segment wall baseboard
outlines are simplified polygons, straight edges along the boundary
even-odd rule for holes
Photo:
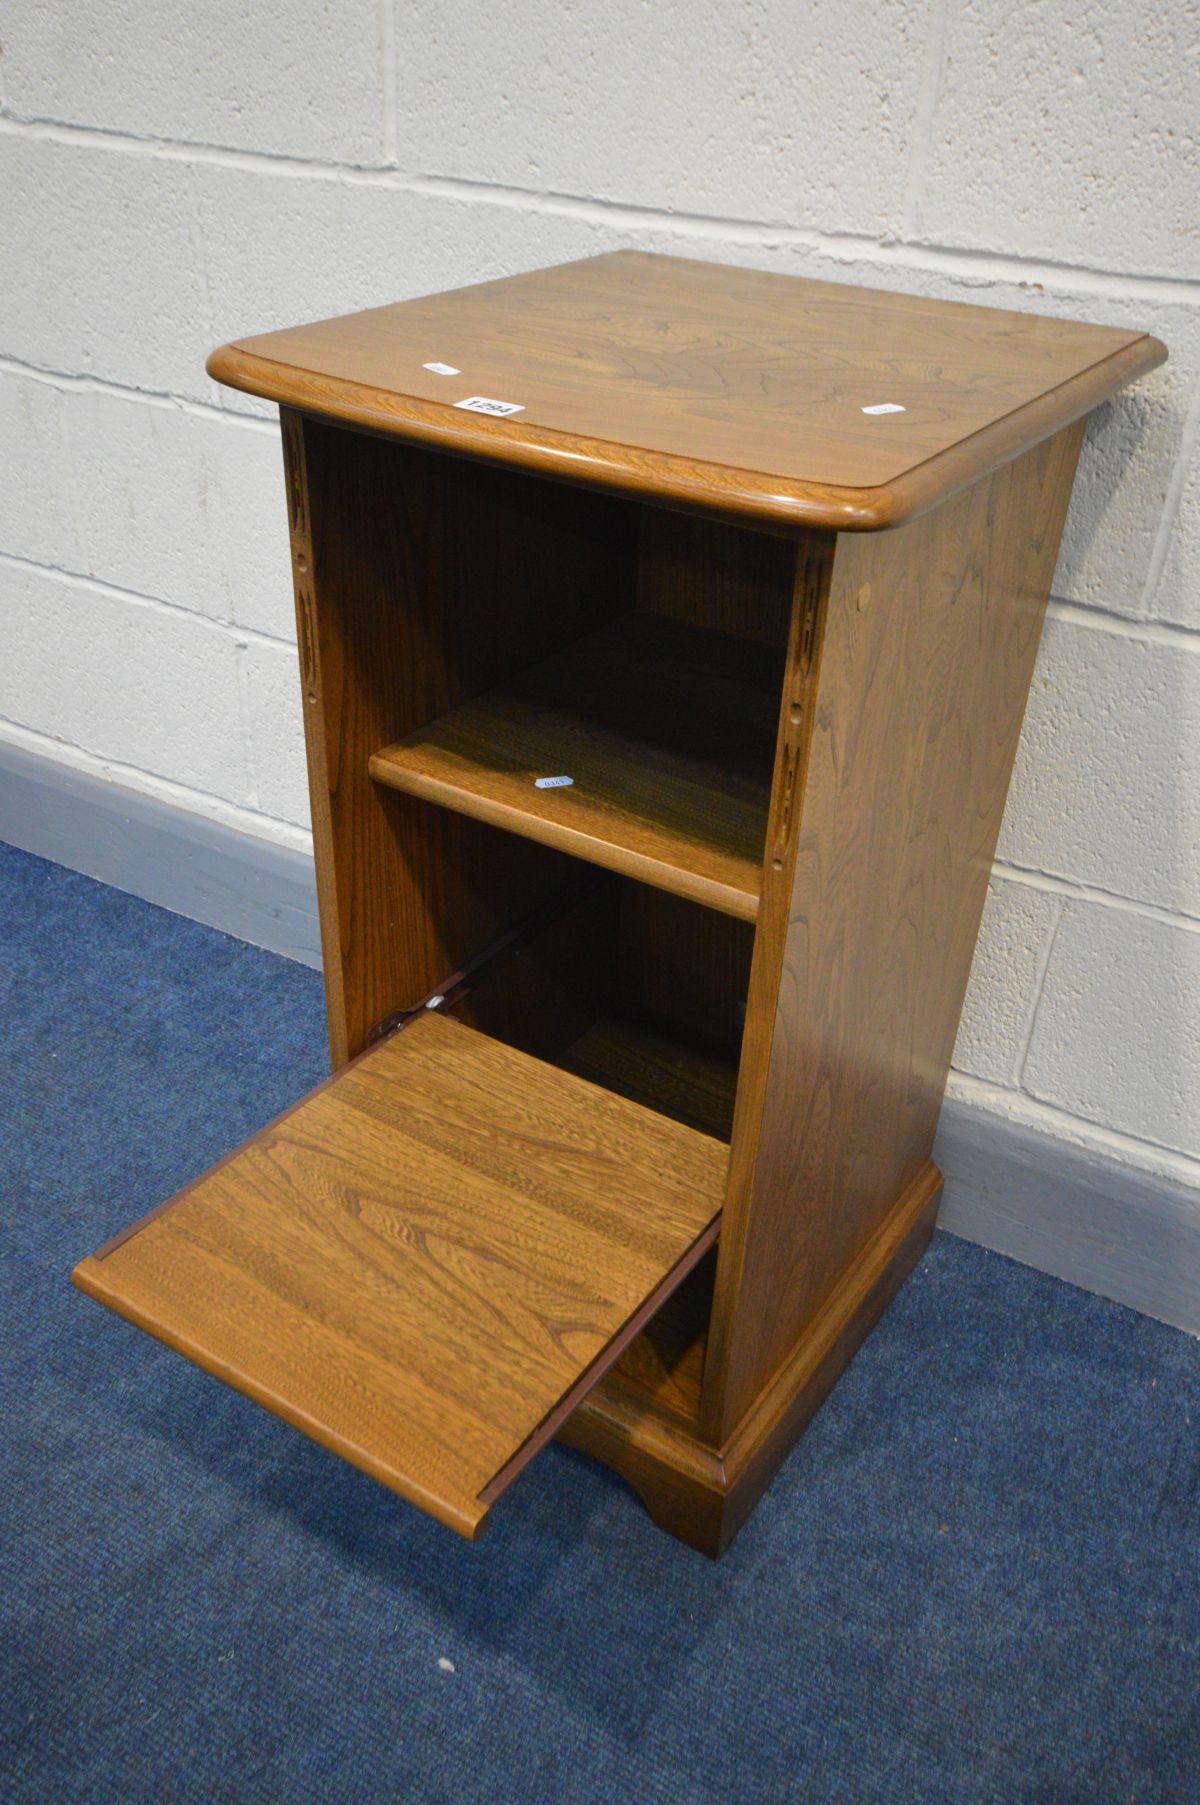
[[[0,743],[0,839],[241,939],[317,968],[321,962],[314,873],[311,855],[264,841],[151,796],[12,744]]]
[[[1143,1171],[951,1097],[943,1107],[934,1157],[946,1178],[939,1227],[1200,1336],[1200,1191],[1170,1178]]]
[[[1195,1334],[1200,1334],[1200,1191],[1102,1157],[953,1097],[944,1106],[934,1157],[946,1177],[940,1227]],[[313,866],[307,853],[284,849],[22,748],[0,744],[0,839],[181,914],[318,969],[321,964]]]

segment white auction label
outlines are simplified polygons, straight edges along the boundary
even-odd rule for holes
[[[511,415],[523,410],[523,404],[515,404],[480,396],[473,396],[452,404],[457,408],[488,415],[502,417]]]
[[[882,403],[862,407],[861,411],[866,415],[874,416],[901,413],[907,410],[903,405],[892,403]]]
[[[568,775],[540,777],[535,779],[535,787],[542,789],[553,789],[573,786],[574,779]]]
[[[438,361],[426,362],[422,367],[426,370],[442,376],[455,376],[462,373],[458,368]]]

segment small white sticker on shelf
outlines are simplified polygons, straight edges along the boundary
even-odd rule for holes
[[[552,776],[535,778],[535,787],[542,789],[553,789],[573,786],[574,780],[568,775]]]
[[[473,396],[452,404],[457,408],[493,416],[504,417],[523,411],[523,404],[515,404],[481,396]]]
[[[441,376],[454,376],[462,373],[458,368],[442,362],[435,361],[425,363],[422,367],[426,370]]]
[[[861,411],[866,415],[873,416],[901,413],[907,410],[903,405],[892,403],[882,403],[862,407]]]

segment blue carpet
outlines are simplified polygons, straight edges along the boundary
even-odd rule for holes
[[[601,1805],[607,1801],[993,1802],[1195,1801],[1200,1794],[1197,1693],[1200,1357],[1189,1338],[942,1234],[722,1563],[715,1566],[657,1533],[619,1482],[579,1456],[552,1448],[515,1485],[478,1549],[467,1545],[68,1287],[71,1263],[245,1136],[324,1073],[322,1005],[315,974],[24,854],[0,851],[5,1430],[0,1513],[4,1661],[0,1702],[0,1793],[7,1802],[274,1805]]]

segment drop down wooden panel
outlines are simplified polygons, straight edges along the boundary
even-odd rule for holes
[[[722,1199],[728,1148],[716,1141],[428,1011],[294,1107],[172,1201],[77,1267],[78,1286],[472,1540],[492,1503],[712,1243]]]

